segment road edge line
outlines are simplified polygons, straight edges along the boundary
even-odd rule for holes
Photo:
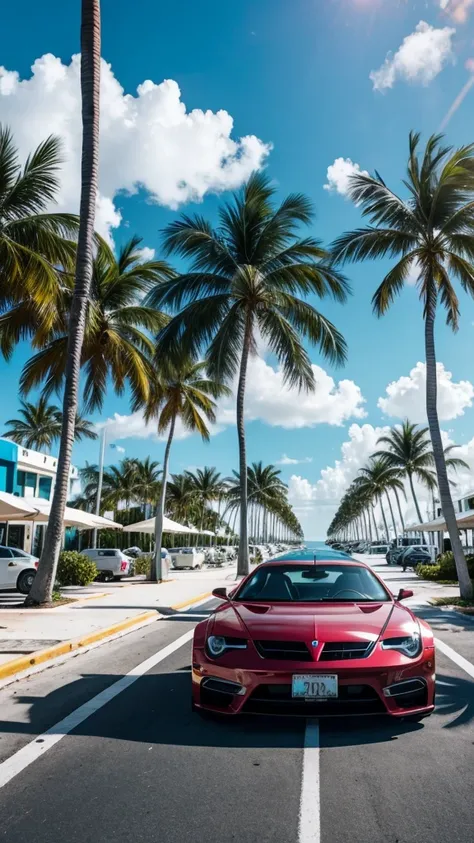
[[[438,649],[454,663],[467,673],[470,677],[474,679],[474,665],[458,653],[454,649],[438,638],[434,639],[436,648]]]
[[[176,611],[184,609],[193,606],[197,603],[211,597],[213,591],[201,593],[190,600],[189,599],[173,605],[169,608]]]
[[[189,630],[177,639],[164,647],[153,655],[136,666],[125,675],[74,710],[68,715],[44,732],[34,738],[24,746],[0,763],[0,789],[7,784],[20,773],[57,744],[64,737],[69,734],[83,722],[128,688],[142,676],[192,639],[193,630]]]
[[[128,630],[132,631],[134,627],[140,625],[153,619],[157,620],[162,617],[157,611],[149,611],[116,623],[108,627],[103,628],[77,639],[64,641],[51,647],[36,651],[4,663],[0,665],[0,681],[9,678],[30,668],[35,667],[58,657],[81,649],[118,633]]]

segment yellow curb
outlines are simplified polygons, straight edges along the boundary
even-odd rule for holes
[[[157,619],[161,617],[156,611],[149,611],[97,631],[80,639],[67,641],[46,649],[40,650],[26,656],[22,656],[0,665],[0,680],[62,655],[82,648],[114,634],[136,626],[151,618]]]
[[[100,594],[96,594],[85,597],[74,597],[70,599],[74,599],[77,602],[85,602],[109,596],[108,595],[108,593],[98,593]],[[68,595],[64,595],[65,597]]]
[[[208,597],[212,596],[212,592],[208,592],[200,594],[191,600],[187,600],[169,607],[174,610],[178,610],[194,604]]]

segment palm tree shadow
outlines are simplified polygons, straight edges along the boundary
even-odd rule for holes
[[[257,716],[204,719],[190,710],[190,672],[188,664],[182,664],[174,672],[146,674],[111,702],[86,719],[74,730],[73,734],[114,740],[174,745],[245,748],[254,747],[302,747],[305,719]],[[122,677],[118,675],[93,675],[86,675],[64,687],[57,688],[45,697],[18,696],[18,703],[30,705],[28,722],[0,721],[0,731],[7,733],[38,735]],[[321,719],[321,743],[324,748],[389,742],[397,739],[400,734],[423,732],[430,722],[414,723],[385,716]],[[470,723],[474,716],[474,685],[467,680],[441,675],[438,680],[439,707],[434,716],[454,717],[442,727],[453,728]]]

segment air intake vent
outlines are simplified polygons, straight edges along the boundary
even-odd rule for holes
[[[307,646],[304,642],[292,641],[259,640],[254,642],[260,656],[267,659],[293,661],[312,661],[312,656]]]
[[[361,641],[363,642],[333,642],[325,643],[318,661],[328,661],[349,660],[362,659],[367,657],[373,649],[373,642]]]

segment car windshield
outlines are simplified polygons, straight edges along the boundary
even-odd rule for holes
[[[234,597],[235,600],[262,602],[302,602],[306,603],[327,602],[384,602],[392,600],[391,596],[369,569],[363,565],[311,564],[267,565],[259,567],[251,577],[243,584]]]

